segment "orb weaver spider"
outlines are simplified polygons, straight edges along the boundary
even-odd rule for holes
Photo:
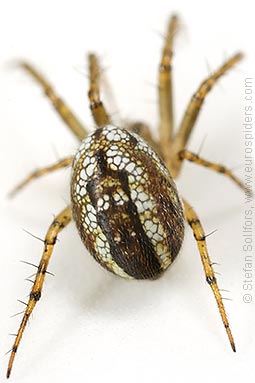
[[[242,53],[235,54],[201,83],[188,104],[178,131],[174,134],[172,83],[172,61],[174,36],[178,28],[178,18],[175,14],[170,19],[164,43],[158,74],[159,118],[159,141],[153,138],[147,125],[143,123],[133,122],[121,127],[113,126],[109,115],[100,97],[100,65],[97,56],[93,54],[88,55],[89,69],[89,96],[90,107],[97,129],[90,134],[48,82],[33,66],[26,62],[21,62],[20,66],[30,74],[40,85],[59,115],[70,129],[82,143],[75,156],[67,157],[50,166],[38,170],[32,173],[11,192],[12,196],[31,181],[48,173],[72,165],[71,192],[71,204],[55,217],[45,236],[43,253],[37,271],[22,320],[12,348],[7,371],[7,379],[10,376],[15,356],[30,315],[40,298],[49,262],[59,233],[74,219],[79,233],[87,249],[104,268],[122,277],[132,279],[154,279],[160,276],[171,264],[178,254],[182,244],[184,235],[184,221],[186,220],[191,228],[197,243],[206,279],[214,295],[232,350],[236,351],[235,345],[219,288],[207,249],[205,233],[199,218],[191,205],[178,194],[174,180],[180,173],[184,160],[189,161],[225,175],[244,190],[244,184],[226,167],[206,160],[186,149],[191,134],[206,96],[218,80],[242,58]]]

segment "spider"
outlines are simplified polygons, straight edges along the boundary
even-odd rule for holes
[[[205,98],[216,82],[242,58],[242,53],[235,54],[202,82],[189,102],[178,130],[174,132],[172,81],[172,62],[174,38],[179,24],[178,16],[173,15],[169,21],[158,71],[159,125],[159,140],[153,138],[147,125],[139,122],[127,123],[122,127],[114,126],[100,96],[100,79],[101,71],[98,57],[94,53],[88,55],[89,73],[89,89],[88,96],[92,115],[97,127],[95,131],[89,134],[87,130],[75,116],[68,106],[56,93],[52,86],[33,66],[26,62],[20,62],[20,66],[25,70],[39,83],[58,114],[69,128],[82,143],[74,157],[69,156],[47,167],[34,171],[11,192],[12,196],[33,180],[46,174],[68,166],[72,166],[71,188],[71,204],[58,214],[54,219],[45,235],[43,252],[20,326],[11,351],[6,378],[10,377],[15,356],[30,316],[40,298],[49,262],[59,233],[74,219],[81,239],[90,253],[104,268],[124,278],[153,280],[158,277],[169,267],[180,251],[184,236],[184,222],[187,221],[193,232],[199,251],[206,279],[214,295],[232,350],[237,351],[206,244],[206,237],[202,224],[193,207],[179,195],[174,180],[179,176],[184,160],[189,161],[225,175],[241,188],[245,190],[244,184],[226,167],[206,160],[186,148]]]

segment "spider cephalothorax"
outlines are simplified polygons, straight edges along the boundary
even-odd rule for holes
[[[120,276],[133,279],[153,279],[160,275],[172,262],[178,253],[183,240],[184,230],[184,217],[190,226],[197,242],[206,279],[214,295],[233,351],[235,346],[221,295],[206,245],[206,237],[201,223],[196,213],[189,203],[179,196],[173,178],[178,177],[184,160],[191,161],[227,176],[244,190],[244,185],[224,166],[207,161],[186,149],[187,143],[206,96],[220,77],[242,58],[240,53],[233,56],[202,82],[189,102],[178,130],[174,132],[171,64],[173,40],[178,24],[177,16],[173,16],[170,20],[159,68],[159,141],[153,138],[147,125],[142,123],[127,123],[120,127],[113,126],[110,118],[100,98],[100,68],[97,57],[93,54],[89,55],[89,64],[90,84],[88,93],[92,114],[97,127],[96,131],[88,136],[88,131],[56,93],[46,79],[29,64],[22,62],[21,66],[40,84],[61,118],[82,143],[75,157],[68,157],[46,168],[37,170],[16,187],[12,195],[33,179],[54,170],[72,165],[71,192],[71,205],[67,207],[55,217],[45,236],[43,254],[41,258],[21,324],[12,348],[7,373],[9,378],[17,350],[29,318],[40,297],[47,269],[59,232],[67,226],[70,221],[74,219],[80,236],[89,251],[102,266]]]

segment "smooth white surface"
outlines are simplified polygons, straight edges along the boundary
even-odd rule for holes
[[[122,118],[145,120],[156,128],[158,118],[156,84],[159,56],[167,20],[172,11],[178,12],[182,20],[182,27],[176,42],[174,65],[176,104],[176,117],[179,122],[187,102],[200,81],[208,74],[208,68],[214,68],[232,53],[240,49],[246,53],[246,60],[225,77],[208,97],[189,145],[190,150],[197,151],[206,136],[201,154],[206,158],[221,162],[232,168],[243,164],[241,125],[242,121],[244,78],[254,74],[254,20],[250,2],[150,1],[133,1],[123,2],[108,0],[104,2],[66,1],[9,1],[1,5],[0,22],[0,90],[1,120],[0,143],[1,181],[1,218],[0,295],[1,308],[0,345],[1,354],[0,380],[4,381],[8,357],[2,355],[11,347],[13,339],[7,335],[16,331],[22,317],[8,318],[24,308],[15,299],[25,300],[31,286],[24,279],[34,272],[34,268],[18,262],[22,260],[38,263],[42,249],[42,243],[23,232],[23,228],[42,238],[53,216],[64,207],[69,198],[69,170],[64,170],[37,181],[11,201],[5,199],[6,192],[34,168],[52,163],[59,157],[74,153],[78,144],[51,108],[38,87],[26,74],[10,65],[16,58],[27,58],[42,70],[90,129],[94,128],[87,102],[87,71],[84,59],[86,52],[93,50],[101,56],[109,80],[112,85],[117,103],[112,109],[113,117],[117,122]],[[227,179],[187,163],[178,183],[183,194],[196,208],[207,232],[219,230],[207,240],[212,261],[220,263],[215,269],[222,274],[218,278],[220,287],[231,291],[222,293],[233,301],[224,300],[237,346],[237,354],[232,353],[212,295],[206,284],[196,245],[188,227],[185,243],[178,258],[161,279],[153,282],[125,281],[102,270],[83,248],[73,224],[62,233],[49,268],[56,276],[48,276],[42,297],[27,328],[16,358],[11,381],[16,383],[47,382],[179,382],[194,381],[198,382],[249,381],[254,374],[254,305],[242,302],[243,260],[241,227],[243,222],[244,195]],[[235,173],[242,176],[242,166]]]

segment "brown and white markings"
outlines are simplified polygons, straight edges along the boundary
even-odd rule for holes
[[[207,282],[213,293],[233,351],[235,351],[235,345],[206,244],[206,236],[199,218],[189,203],[179,196],[172,177],[177,178],[185,159],[201,165],[227,176],[236,184],[244,189],[242,182],[234,176],[232,172],[219,164],[214,164],[188,151],[186,146],[206,96],[220,77],[242,58],[240,53],[233,56],[201,83],[188,105],[179,129],[174,133],[172,85],[172,74],[173,38],[178,27],[178,18],[174,16],[170,19],[159,67],[159,109],[160,121],[158,142],[153,139],[147,125],[135,122],[119,128],[113,125],[100,97],[100,68],[97,57],[93,54],[89,55],[90,88],[89,93],[90,106],[97,129],[90,135],[68,106],[61,100],[47,80],[30,64],[22,62],[21,66],[38,82],[62,119],[82,143],[74,158],[68,157],[52,165],[34,172],[16,187],[10,195],[13,195],[33,179],[57,169],[72,165],[71,192],[71,205],[67,207],[55,217],[45,236],[43,253],[37,271],[22,320],[12,348],[6,376],[10,376],[15,356],[30,315],[40,298],[48,265],[59,233],[73,218],[83,242],[95,259],[108,270],[122,277],[133,279],[153,279],[159,276],[172,262],[179,252],[183,239],[185,218],[193,231],[198,247]]]
[[[108,125],[98,129],[84,140],[74,160],[71,186],[72,206],[73,217],[84,244],[99,263],[107,269],[123,277],[141,279],[155,278],[168,267],[178,253],[182,243],[184,232],[184,220],[182,204],[180,200],[173,180],[164,164],[152,149],[139,137],[123,129]]]

